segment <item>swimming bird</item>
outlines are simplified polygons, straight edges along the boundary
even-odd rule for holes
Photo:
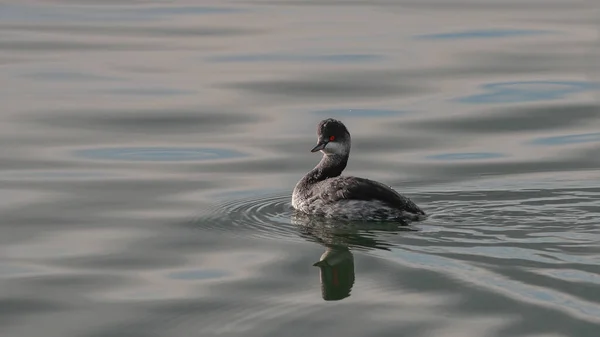
[[[338,120],[330,118],[321,121],[317,126],[317,144],[310,152],[320,151],[323,155],[319,163],[296,184],[292,196],[292,204],[293,208],[305,214],[352,221],[397,221],[401,222],[422,220],[427,217],[426,213],[422,210],[410,199],[398,193],[388,186],[376,181],[358,177],[341,175],[348,162],[351,145],[350,133],[344,124]]]

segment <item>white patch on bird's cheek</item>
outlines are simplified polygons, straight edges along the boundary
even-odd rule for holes
[[[323,150],[320,151],[324,153],[325,154],[345,154],[349,151],[346,145],[342,143],[338,142],[328,142]]]

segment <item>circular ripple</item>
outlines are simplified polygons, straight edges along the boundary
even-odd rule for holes
[[[260,197],[238,199],[221,204],[200,217],[183,226],[207,230],[225,231],[234,235],[303,242],[307,240],[316,242],[326,245],[343,245],[358,248],[373,248],[386,249],[390,244],[375,238],[376,233],[385,232],[415,231],[414,227],[394,222],[372,223],[338,221],[302,215],[294,210],[291,205],[291,196],[278,194]]]
[[[127,148],[103,148],[85,149],[74,151],[75,156],[93,159],[98,159],[126,161],[146,161],[161,162],[184,161],[201,161],[236,158],[245,156],[245,154],[237,151],[227,149],[205,148],[180,148],[158,147],[131,147]]]
[[[257,198],[256,197],[233,200],[222,204],[215,208],[210,210],[204,215],[198,218],[189,225],[203,229],[224,231],[231,232],[238,235],[271,238],[294,238],[299,239],[295,225],[291,221],[293,210],[291,206],[291,200],[289,195],[270,195]]]
[[[412,233],[386,232],[368,230],[337,232],[328,227],[297,226],[293,221],[289,194],[249,198],[227,202],[212,210],[205,216],[183,226],[204,231],[212,230],[227,231],[229,235],[250,236],[298,242],[311,241],[327,247],[342,246],[354,249],[359,248],[366,254],[386,250],[390,252],[376,255],[388,262],[437,273],[465,284],[472,284],[490,293],[496,293],[533,305],[552,308],[567,315],[575,313],[583,320],[597,322],[599,297],[593,291],[599,282],[593,273],[600,264],[597,257],[600,234],[597,224],[600,201],[600,188],[582,189],[536,189],[502,190],[443,191],[420,194],[415,199],[429,213],[436,216],[425,223],[415,224],[417,228],[429,227],[435,229]],[[527,273],[514,273],[525,269]],[[532,282],[533,272],[537,281]],[[565,270],[569,273],[556,273]]]

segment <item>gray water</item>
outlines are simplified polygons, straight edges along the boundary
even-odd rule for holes
[[[0,333],[1,337],[203,336],[599,336],[600,327],[600,164],[598,36],[600,9],[590,1],[545,0],[363,1],[160,1],[8,0],[0,4],[0,214]],[[292,187],[320,158],[309,151],[315,144],[316,123],[327,116],[341,119],[352,132],[353,146],[347,173],[382,181],[413,199],[432,216],[407,228],[335,228],[306,223],[291,216],[290,201]]]

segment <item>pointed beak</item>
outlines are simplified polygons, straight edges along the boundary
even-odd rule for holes
[[[324,266],[328,266],[328,263],[324,260],[320,260],[322,261],[319,261],[313,264],[313,266],[320,267]]]
[[[317,145],[310,151],[312,152],[316,152],[324,149],[328,142],[323,140],[320,140]]]

